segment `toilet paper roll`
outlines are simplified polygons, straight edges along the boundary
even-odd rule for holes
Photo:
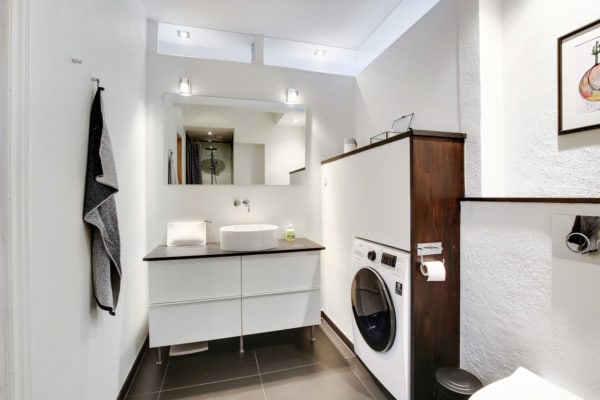
[[[423,275],[427,277],[427,281],[445,281],[446,277],[446,272],[444,263],[440,261],[429,261],[421,264],[420,270]]]

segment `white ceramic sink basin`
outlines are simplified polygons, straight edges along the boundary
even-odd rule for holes
[[[278,246],[278,227],[274,225],[262,224],[242,224],[225,226],[220,228],[220,246],[222,250],[237,251],[254,251],[270,249]]]

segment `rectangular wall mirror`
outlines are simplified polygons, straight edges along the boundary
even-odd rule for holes
[[[306,111],[304,105],[240,99],[199,96],[186,96],[169,93],[165,95],[165,139],[166,153],[165,157],[166,183],[176,185],[190,184],[199,185],[303,185],[305,180],[305,141]]]

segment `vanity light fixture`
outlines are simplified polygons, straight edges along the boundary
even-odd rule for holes
[[[210,131],[208,131],[208,135],[212,135],[213,133]]]
[[[299,93],[297,89],[288,88],[290,89],[287,90],[286,99],[286,103],[290,104],[294,104],[298,103],[299,99]]]
[[[187,78],[180,78],[179,85],[179,90],[180,94],[188,96],[191,95],[191,83],[189,79]]]
[[[177,30],[177,34],[179,38],[184,39],[189,39],[190,37],[190,32],[188,31],[181,30]]]
[[[314,53],[315,56],[320,57],[324,56],[326,53],[326,51],[321,49],[317,49]]]

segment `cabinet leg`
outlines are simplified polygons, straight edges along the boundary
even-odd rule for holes
[[[161,347],[157,347],[157,358],[156,365],[162,365],[162,349]]]
[[[240,353],[244,353],[243,337],[244,336],[240,336]]]
[[[312,327],[311,325],[310,340],[311,342],[315,342],[316,338],[315,337],[315,325],[313,325]]]

